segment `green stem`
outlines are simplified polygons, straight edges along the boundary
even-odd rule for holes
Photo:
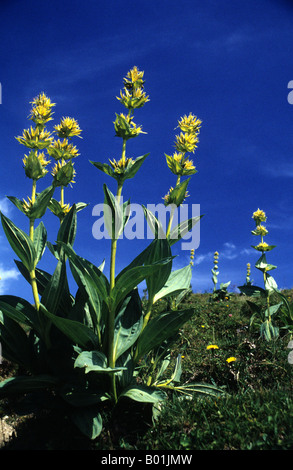
[[[30,273],[30,275],[32,290],[35,303],[35,307],[38,312],[40,304],[38,291],[35,273],[35,269],[33,269]],[[30,219],[29,232],[29,236],[32,241],[34,240],[34,225],[35,219]],[[33,205],[35,203],[36,193],[36,180],[33,180],[32,193],[31,200]]]
[[[113,368],[115,367],[114,346],[114,337],[115,315],[115,311],[111,304],[109,309],[108,328],[108,361],[109,367]],[[111,244],[111,248],[110,271],[110,291],[109,295],[111,298],[111,293],[115,286],[115,267],[116,263],[117,243],[117,239],[113,238]],[[111,379],[112,391],[115,402],[117,404],[117,399],[116,384],[115,373],[111,374]],[[117,202],[119,205],[121,196],[123,184],[118,183],[117,194],[116,193]],[[123,141],[122,158],[125,158],[125,147],[126,141]]]
[[[170,234],[172,224],[174,216],[175,208],[173,203],[172,207],[169,221],[167,229],[166,236],[168,238]],[[176,187],[180,182],[180,175],[178,175],[176,183]]]

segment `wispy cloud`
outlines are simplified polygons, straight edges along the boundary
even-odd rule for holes
[[[4,215],[8,215],[10,211],[10,207],[8,199],[4,198],[1,198],[0,201],[0,210]]]
[[[1,264],[0,265],[0,294],[3,295],[7,290],[11,281],[13,281],[17,280],[20,274],[18,270],[16,268],[12,268],[8,269]]]

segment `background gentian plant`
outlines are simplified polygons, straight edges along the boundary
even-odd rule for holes
[[[193,175],[196,170],[186,154],[195,150],[200,122],[193,114],[178,121],[182,133],[176,139],[176,155],[167,158],[168,166],[177,178],[175,187],[170,190],[166,204],[173,204],[170,221],[165,237],[159,220],[144,207],[146,217],[154,231],[154,238],[136,258],[117,275],[116,268],[118,241],[130,216],[130,201],[120,202],[126,180],[135,177],[148,154],[135,158],[126,156],[127,142],[143,133],[142,127],[134,123],[134,110],[144,106],[149,100],[144,91],[144,73],[133,67],[124,80],[124,88],[118,99],[127,111],[116,115],[114,123],[115,134],[122,140],[121,158],[111,158],[108,163],[90,162],[98,169],[111,178],[116,184],[116,195],[104,184],[104,219],[111,238],[109,280],[103,272],[103,262],[98,266],[78,255],[74,249],[78,211],[85,208],[86,203],[66,204],[64,190],[74,182],[75,172],[73,160],[79,153],[70,140],[81,135],[81,129],[75,119],[66,117],[50,133],[45,126],[51,121],[53,104],[43,93],[34,99],[31,118],[36,126],[24,131],[17,141],[29,148],[29,154],[24,157],[25,174],[32,180],[32,195],[26,202],[14,197],[8,197],[29,220],[28,234],[16,226],[11,220],[1,213],[2,226],[8,240],[17,257],[16,263],[23,276],[31,285],[34,298],[34,305],[22,298],[10,295],[0,295],[0,337],[3,357],[21,366],[25,373],[0,382],[0,398],[17,393],[51,392],[63,404],[64,409],[83,433],[93,439],[102,431],[102,412],[105,406],[115,409],[115,405],[122,400],[132,400],[156,405],[167,397],[166,391],[173,390],[184,393],[218,394],[222,391],[213,385],[187,383],[180,385],[181,355],[176,360],[173,374],[167,380],[165,374],[170,361],[170,348],[180,328],[194,314],[193,309],[179,309],[153,314],[153,307],[158,300],[180,294],[190,287],[192,264],[172,272],[172,245],[182,238],[201,217],[195,217],[172,228],[172,218],[176,209],[185,199],[189,179],[181,181],[181,177]],[[35,221],[44,217],[47,207],[58,217],[60,224],[54,244],[47,240],[47,232],[42,219],[36,227]],[[51,174],[53,178],[48,188],[37,194],[38,179],[50,176],[45,151],[55,163]],[[56,266],[52,274],[37,267],[47,246]],[[144,310],[137,286],[144,280],[147,285],[147,302]],[[77,286],[74,294],[70,292],[67,274],[68,264]],[[54,198],[60,190],[60,199]]]

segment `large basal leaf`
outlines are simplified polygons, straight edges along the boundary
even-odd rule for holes
[[[141,301],[136,288],[130,296],[125,299],[119,312],[115,319],[114,334],[114,361],[115,361],[134,344],[138,337],[142,327],[143,321]]]
[[[57,328],[66,336],[71,340],[73,344],[76,344],[86,349],[92,348],[94,349],[99,347],[99,338],[95,335],[91,329],[79,322],[65,318],[59,317],[48,312],[45,307],[41,303],[40,308],[41,312],[48,317]]]
[[[50,279],[45,288],[42,296],[41,301],[48,311],[54,314],[61,310],[64,317],[69,311],[71,306],[71,299],[69,291],[67,278],[66,273],[66,266],[65,261],[63,256],[58,262],[54,272]],[[62,302],[65,307],[65,311],[62,307]]]
[[[167,396],[164,391],[154,387],[148,387],[144,385],[140,384],[131,385],[127,388],[119,395],[119,399],[123,397],[126,397],[138,402],[153,403],[161,402],[167,398]]]
[[[114,288],[111,293],[110,300],[112,309],[115,310],[130,292],[141,282],[151,276],[153,276],[164,266],[170,264],[171,259],[169,259],[150,265],[142,266],[138,266],[130,269],[126,271],[123,275],[119,276]]]
[[[146,265],[153,265],[160,262],[164,259],[168,259],[171,261],[169,263],[165,263],[151,275],[146,278],[146,282],[149,298],[153,299],[156,294],[165,284],[170,275],[172,268],[172,255],[170,246],[168,240],[163,238],[157,238],[152,241],[145,262]]]
[[[32,241],[25,232],[16,226],[10,219],[5,216],[0,212],[1,216],[1,220],[4,232],[10,245],[13,250],[23,263],[30,273],[34,269],[37,259],[36,251],[34,245]]]
[[[143,356],[167,339],[175,335],[185,322],[186,323],[194,313],[194,309],[188,309],[180,311],[173,311],[161,314],[153,318],[146,326],[140,335],[137,344],[135,354],[135,361],[136,361]]]
[[[1,354],[8,360],[12,362],[23,366],[29,369],[31,364],[30,346],[29,342],[28,337],[23,328],[16,322],[7,316],[0,310],[0,342],[2,349]]]
[[[105,275],[100,270],[87,260],[77,255],[71,246],[62,244],[63,248],[69,259],[73,275],[78,286],[83,286],[88,294],[91,301],[94,306],[95,300],[98,294],[100,301],[107,301],[109,289],[109,283]]]
[[[39,326],[39,322],[37,313],[34,307],[30,303],[23,299],[17,296],[7,295],[2,295],[0,298],[0,310],[7,316],[13,320],[17,322],[28,326],[28,327],[36,329],[38,331]]]
[[[0,398],[6,397],[12,394],[24,393],[28,393],[49,388],[54,388],[58,383],[58,379],[52,376],[43,374],[45,375],[29,376],[19,376],[7,379],[1,382],[0,383]]]
[[[92,407],[78,408],[72,410],[70,414],[71,419],[78,428],[84,435],[92,440],[99,436],[102,430],[102,418],[96,406]]]

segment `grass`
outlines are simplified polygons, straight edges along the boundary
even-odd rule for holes
[[[259,337],[259,328],[257,324],[250,325],[251,313],[246,296],[231,294],[221,302],[210,301],[210,294],[190,294],[180,307],[194,307],[194,314],[190,321],[182,328],[172,350],[174,362],[179,353],[182,357],[182,382],[202,382],[216,384],[226,391],[227,395],[220,398],[203,397],[196,395],[191,399],[172,393],[162,406],[157,418],[153,421],[151,407],[126,400],[112,414],[105,409],[105,426],[100,436],[93,442],[89,442],[75,430],[67,419],[54,404],[51,408],[48,400],[46,410],[35,410],[21,417],[15,411],[25,403],[24,399],[0,401],[0,417],[7,416],[7,423],[15,426],[17,436],[4,445],[3,449],[30,449],[149,450],[293,450],[293,366],[288,363],[288,343],[291,338],[287,329],[281,329],[280,337],[272,341],[267,341]],[[9,373],[8,363],[0,365],[0,378]],[[291,303],[293,298],[293,290],[283,291]],[[206,349],[210,344],[217,345],[218,349]],[[228,357],[235,357],[235,361],[228,363]],[[163,302],[157,308],[162,310],[165,306]]]

